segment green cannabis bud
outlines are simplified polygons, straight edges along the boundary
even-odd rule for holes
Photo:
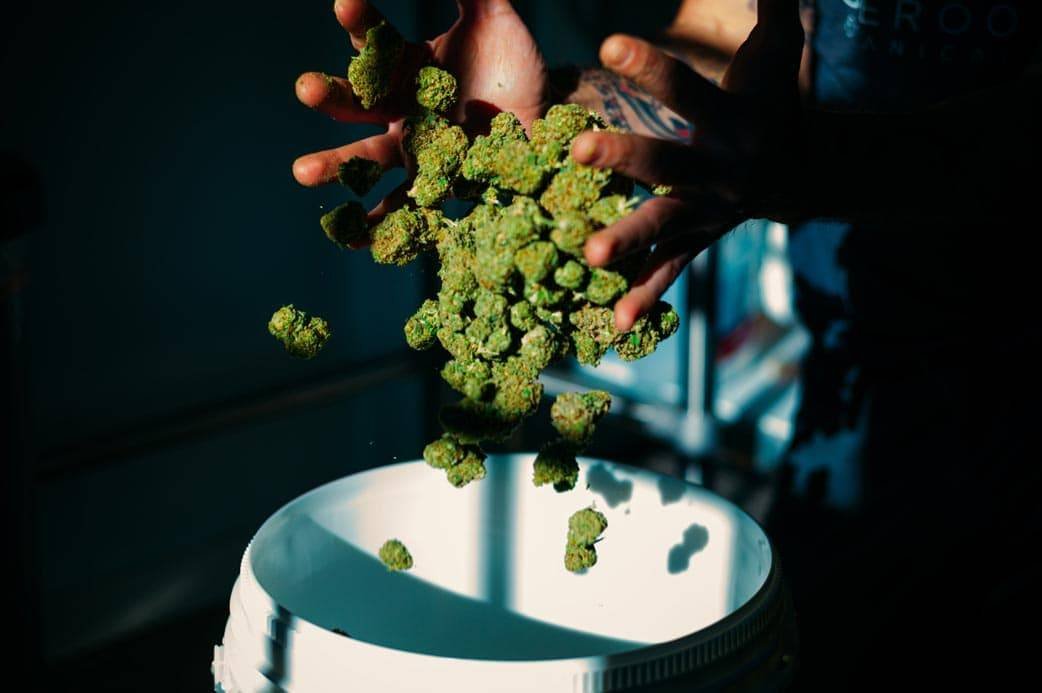
[[[405,128],[402,145],[406,153],[415,158],[420,151],[427,147],[440,130],[451,126],[448,120],[436,114],[427,113],[422,115],[405,118]]]
[[[495,392],[495,387],[491,379],[491,369],[487,363],[478,358],[472,358],[464,360],[451,359],[444,365],[441,374],[444,381],[466,397],[476,400],[486,400]]]
[[[351,59],[348,70],[348,77],[353,91],[363,107],[368,110],[390,93],[394,73],[401,59],[404,48],[404,41],[401,35],[384,20],[366,32],[366,43],[358,55]]]
[[[483,459],[475,456],[471,455],[458,464],[451,467],[446,470],[446,477],[449,483],[456,488],[460,488],[472,482],[483,479],[486,475],[486,470]]]
[[[581,291],[583,287],[587,274],[586,269],[582,264],[574,260],[568,260],[565,264],[555,269],[553,277],[555,283],[559,286],[576,291]]]
[[[428,444],[423,451],[424,460],[433,468],[444,470],[450,483],[457,488],[464,486],[472,481],[479,480],[485,477],[486,471],[484,463],[485,455],[476,445],[465,443],[450,434],[444,434],[441,438]]]
[[[454,177],[464,160],[470,142],[460,126],[447,126],[441,127],[436,126],[425,132],[423,144],[416,149],[417,174],[412,187],[407,194],[415,200],[418,206],[427,207],[438,205],[447,198],[451,190]]]
[[[409,570],[413,565],[413,559],[410,553],[403,543],[396,539],[389,539],[383,544],[379,550],[379,558],[385,565],[389,571],[400,571]]]
[[[598,115],[582,106],[575,104],[560,104],[550,107],[543,119],[535,121],[532,128],[534,142],[541,145],[551,142],[559,144],[567,150],[576,136],[587,129],[605,129],[606,125]]]
[[[526,332],[534,328],[539,324],[536,309],[533,304],[523,300],[513,304],[510,308],[510,323],[515,329]]]
[[[376,185],[382,174],[382,167],[376,162],[362,157],[354,156],[349,160],[339,165],[337,171],[337,178],[339,182],[360,197],[365,195]]]
[[[502,143],[495,155],[492,166],[493,174],[492,181],[496,186],[528,196],[535,194],[542,187],[543,183],[553,170],[551,162],[545,159],[538,149],[527,142],[520,140],[507,140]]]
[[[404,327],[404,331],[408,345],[415,350],[425,350],[433,346],[437,339],[437,332],[440,328],[439,306],[437,302],[427,299],[407,322]]]
[[[366,219],[367,215],[363,207],[358,202],[352,201],[335,208],[321,217],[320,224],[326,236],[340,247],[356,247],[364,244],[370,238]]]
[[[453,107],[457,100],[457,81],[452,75],[444,70],[431,66],[420,68],[416,81],[417,87],[416,99],[421,108],[434,113],[440,114],[444,113]]]
[[[629,198],[620,194],[615,194],[600,199],[591,205],[588,213],[590,218],[603,226],[608,226],[617,222],[632,212],[638,202],[638,198]]]
[[[583,258],[583,249],[586,241],[594,232],[594,228],[587,216],[579,212],[566,210],[554,216],[554,227],[550,234],[551,240],[564,252],[579,258]]]
[[[576,458],[576,447],[564,439],[546,443],[539,452],[534,462],[533,469],[533,484],[538,487],[551,483],[556,491],[561,492],[572,490],[575,486],[578,479],[579,467]]]
[[[565,556],[564,560],[566,569],[572,572],[579,572],[591,567],[596,564],[597,560],[595,545],[606,528],[608,524],[604,515],[591,507],[577,511],[570,517]]]
[[[424,217],[414,209],[401,208],[389,214],[371,230],[371,252],[375,261],[381,264],[405,265],[415,259],[422,250],[426,225]]]
[[[613,347],[621,359],[629,361],[640,359],[652,353],[660,342],[675,333],[679,326],[679,317],[674,309],[666,303],[659,301],[650,312],[637,320],[629,332],[618,334],[613,343]]]
[[[553,177],[539,199],[541,205],[555,215],[569,211],[578,211],[585,212],[596,202],[612,180],[613,172],[609,169],[599,169],[570,161]]]
[[[609,411],[611,403],[611,395],[604,391],[591,391],[586,393],[564,392],[556,398],[551,409],[551,422],[562,438],[577,446],[584,446],[591,440],[596,423]]]
[[[528,283],[540,282],[550,275],[555,270],[559,263],[557,248],[553,243],[546,241],[537,241],[527,245],[519,250],[515,256],[515,264]]]
[[[592,302],[599,305],[610,305],[628,289],[629,283],[623,275],[615,271],[599,268],[593,268],[590,273],[590,278],[585,293],[586,297]]]
[[[483,183],[490,183],[496,187],[501,187],[496,171],[499,151],[506,145],[513,142],[527,143],[527,139],[523,127],[518,119],[512,113],[504,112],[495,115],[490,124],[490,132],[488,136],[478,136],[468,152],[461,169],[462,176],[467,180]]]
[[[570,322],[574,329],[572,334],[577,360],[584,365],[598,365],[608,350],[616,341],[619,335],[615,327],[613,311],[609,308],[587,304],[569,316]]]
[[[268,324],[268,331],[280,341],[291,355],[304,359],[311,359],[323,348],[332,334],[327,322],[322,318],[315,316],[310,317],[303,311],[297,309],[291,304],[276,310]]]

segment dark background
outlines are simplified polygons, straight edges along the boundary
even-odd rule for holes
[[[317,216],[346,197],[342,189],[305,190],[292,181],[289,165],[297,155],[360,138],[367,129],[333,122],[299,105],[292,88],[302,71],[344,72],[351,50],[327,3],[27,3],[6,9],[2,29],[0,143],[4,167],[3,316],[5,477],[21,572],[14,580],[25,617],[19,661],[55,690],[205,690],[212,687],[209,665],[243,549],[255,529],[275,508],[309,488],[359,469],[418,456],[430,425],[430,364],[406,351],[400,325],[420,301],[429,278],[420,263],[402,270],[375,266],[366,255],[338,252],[318,231]],[[664,25],[676,3],[663,2],[635,13],[629,1],[517,1],[552,65],[593,64],[600,39],[615,29],[648,35]],[[265,331],[272,310],[290,302],[330,319],[336,335],[320,359],[306,363],[289,359]],[[409,39],[429,38],[450,25],[453,2],[389,1],[377,3]],[[398,181],[389,175],[366,200],[372,204]]]

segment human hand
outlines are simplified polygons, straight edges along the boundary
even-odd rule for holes
[[[613,169],[647,184],[668,184],[674,187],[672,195],[649,200],[625,218],[589,237],[584,252],[590,266],[605,266],[636,252],[655,246],[647,265],[628,293],[615,304],[616,328],[627,332],[636,319],[651,309],[688,263],[715,240],[746,218],[784,216],[785,189],[794,178],[792,171],[800,160],[802,135],[798,80],[804,38],[797,0],[759,0],[757,24],[735,56],[719,88],[682,63],[640,39],[624,35],[611,36],[601,47],[601,60],[608,69],[630,80],[696,127],[688,142],[679,143],[637,135],[602,132],[580,134],[573,144],[572,155],[578,162]]]
[[[418,69],[430,61],[455,74],[459,84],[459,101],[450,117],[471,130],[479,129],[498,111],[512,111],[527,126],[548,107],[547,71],[544,60],[528,30],[508,0],[458,0],[459,18],[444,34],[423,43],[407,43],[392,94],[369,111],[361,107],[346,78],[314,72],[305,73],[296,81],[296,94],[302,103],[342,122],[386,123],[387,132],[336,148],[304,155],[293,163],[293,173],[298,182],[309,187],[336,181],[338,165],[356,156],[376,161],[385,170],[406,165],[401,143],[404,117],[415,111],[415,77]],[[384,19],[377,9],[365,0],[337,0],[333,10],[337,19],[349,35],[356,50],[364,46],[366,31]],[[370,218],[382,216],[391,206],[401,202],[404,186],[373,210]]]

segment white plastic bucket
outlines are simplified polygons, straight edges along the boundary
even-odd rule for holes
[[[728,669],[743,665],[742,650],[779,627],[781,590],[770,543],[756,522],[733,504],[699,487],[662,475],[604,461],[583,459],[577,489],[564,493],[531,484],[531,455],[490,456],[487,479],[458,490],[420,460],[358,473],[318,488],[283,507],[262,526],[246,550],[232,597],[223,644],[214,650],[215,689],[226,693],[360,691],[616,691],[697,674],[729,660]],[[563,566],[568,517],[590,504],[605,514],[609,525],[597,546],[598,564],[583,574],[569,573]],[[387,571],[376,554],[389,537],[401,540],[414,556],[414,568],[401,574]]]

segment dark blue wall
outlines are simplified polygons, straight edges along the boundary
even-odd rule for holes
[[[39,173],[46,200],[46,221],[31,241],[31,284],[27,299],[32,446],[39,460],[37,533],[47,652],[67,652],[201,604],[225,600],[249,535],[279,505],[315,485],[361,468],[417,456],[423,445],[423,388],[415,372],[309,406],[282,406],[269,415],[195,436],[168,436],[150,444],[150,431],[220,417],[229,402],[262,404],[269,396],[341,377],[376,359],[406,354],[400,325],[420,301],[424,279],[419,263],[402,271],[375,266],[365,253],[343,253],[325,239],[316,221],[322,210],[347,198],[345,190],[304,190],[291,179],[290,163],[300,153],[341,144],[365,132],[310,112],[295,100],[293,82],[302,70],[343,71],[352,51],[326,3],[177,3],[162,5],[123,2],[25,8],[8,28],[1,75],[7,93],[0,148],[19,153]],[[289,301],[329,318],[336,333],[327,350],[311,363],[291,360],[265,331],[272,310]],[[409,34],[417,31],[411,2],[384,2],[385,9]],[[371,204],[395,182],[388,179],[367,201]],[[96,455],[82,454],[98,441],[104,442]],[[146,440],[126,452],[125,440]]]
[[[292,84],[302,70],[343,71],[352,52],[327,3],[121,3],[20,6],[5,18],[0,76],[4,85],[0,150],[14,151],[37,171],[46,201],[45,221],[31,239],[31,286],[27,293],[31,441],[38,479],[37,539],[46,650],[52,656],[86,647],[201,605],[225,600],[249,535],[272,510],[302,491],[352,471],[419,455],[431,406],[425,401],[424,368],[367,382],[365,389],[294,399],[293,393],[314,393],[315,386],[366,373],[372,363],[407,359],[400,325],[421,299],[426,278],[420,262],[402,270],[374,266],[367,255],[339,251],[323,237],[316,222],[323,209],[347,199],[344,190],[303,190],[291,178],[290,163],[300,153],[342,144],[368,131],[331,121],[297,104]],[[672,3],[636,18],[628,3],[519,1],[551,63],[593,64],[599,39],[613,29],[658,25]],[[336,335],[322,356],[307,364],[288,358],[264,329],[272,311],[288,301],[329,318]],[[378,4],[409,38],[428,37],[450,24],[454,4],[384,0]],[[387,179],[366,200],[371,205],[397,181]]]

